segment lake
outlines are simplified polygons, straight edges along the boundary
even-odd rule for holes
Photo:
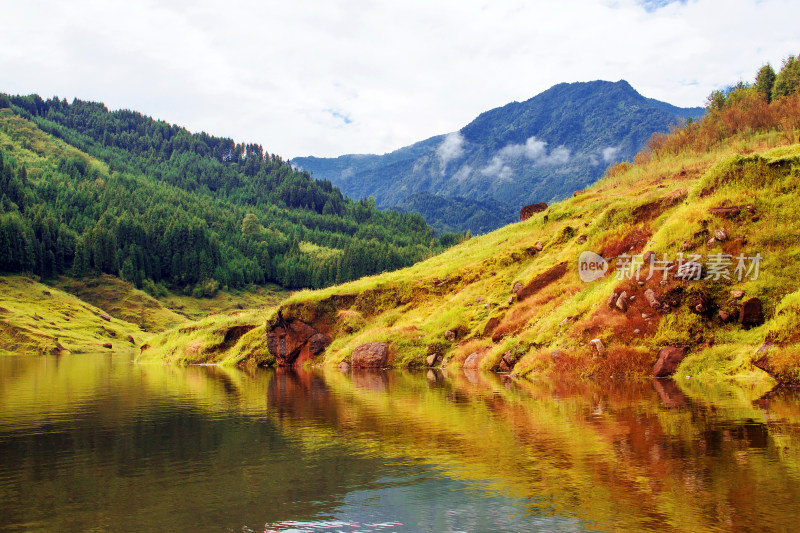
[[[427,531],[794,530],[800,513],[800,395],[791,391],[771,391],[768,383],[700,383],[690,379],[615,384],[536,382],[461,370],[343,374],[334,369],[245,371],[215,367],[184,367],[134,364],[130,359],[99,354],[38,358],[0,357],[0,531],[242,531],[349,532]]]

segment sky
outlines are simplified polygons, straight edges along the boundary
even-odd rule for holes
[[[350,153],[384,153],[439,134],[457,131],[480,113],[513,101],[524,101],[560,82],[626,79],[642,95],[685,107],[702,106],[710,91],[753,78],[758,68],[769,61],[777,70],[786,56],[800,54],[800,3],[795,0],[529,0],[525,1],[419,0],[166,1],[0,0],[0,92],[100,101],[112,109],[131,109],[194,130],[262,145],[266,151],[287,158],[310,155],[329,157]]]

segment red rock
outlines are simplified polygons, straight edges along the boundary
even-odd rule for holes
[[[99,317],[104,320],[109,322],[111,321],[111,317],[109,315],[105,314],[100,314]]]
[[[763,307],[761,301],[757,298],[751,298],[746,301],[743,304],[740,312],[739,321],[744,327],[748,328],[751,326],[757,325],[763,322]]]
[[[330,345],[331,341],[330,337],[321,333],[317,333],[308,340],[308,345],[309,351],[312,355],[316,356],[322,353],[328,345]]]
[[[611,295],[607,301],[607,303],[608,307],[613,309],[615,306],[618,299],[620,295],[620,293],[616,291],[614,291]]]
[[[357,347],[353,350],[351,358],[351,365],[355,368],[382,368],[388,365],[388,345],[383,342],[372,342]]]
[[[662,305],[655,295],[655,292],[651,289],[647,289],[644,294],[645,298],[652,309],[658,311],[661,309]]]
[[[447,330],[444,335],[445,339],[450,342],[454,342],[456,339],[456,332],[453,330]]]
[[[653,377],[668,377],[674,374],[678,366],[686,356],[686,348],[670,346],[666,346],[660,350],[657,361],[653,368]]]
[[[543,202],[527,205],[522,208],[520,212],[520,221],[524,221],[530,218],[535,213],[541,212],[547,209],[547,204]]]
[[[112,344],[110,343],[104,343],[102,346],[105,348],[110,349],[112,348]]]
[[[311,348],[307,342],[320,332],[301,320],[291,319],[284,322],[283,319],[267,333],[267,347],[269,351],[275,358],[278,366],[288,366],[296,363],[302,363],[312,357]],[[314,347],[319,348],[320,342],[318,337]]]

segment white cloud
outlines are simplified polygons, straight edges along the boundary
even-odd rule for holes
[[[492,159],[489,164],[480,171],[482,175],[494,178],[501,181],[509,181],[513,175],[513,169],[506,165],[502,157],[496,155]]]
[[[525,144],[511,144],[504,147],[498,154],[501,158],[508,159],[514,159],[524,157],[534,161],[546,156],[546,147],[547,143],[539,140],[534,136],[528,138]]]
[[[451,177],[455,180],[460,182],[466,179],[471,175],[472,171],[472,167],[469,165],[464,165]]]
[[[442,173],[444,173],[447,165],[451,160],[459,158],[464,154],[464,146],[465,140],[460,132],[454,132],[447,135],[444,140],[436,149],[436,153],[440,160],[442,169]]]
[[[498,177],[502,174],[507,180],[513,175],[513,171],[506,163],[524,158],[538,165],[564,165],[570,160],[570,150],[563,146],[556,147],[548,153],[547,148],[548,143],[533,136],[527,139],[525,143],[506,145],[495,154],[485,168],[480,171],[483,175]]]
[[[555,165],[563,165],[569,162],[570,156],[570,150],[564,146],[560,146],[552,150],[550,154],[540,159],[538,162],[542,164]]]
[[[620,148],[618,147],[606,147],[601,152],[604,163],[609,163],[615,160],[619,154]]]
[[[794,0],[729,0],[721,10],[718,0],[698,0],[670,3],[660,0],[574,0],[568,3],[514,0],[490,3],[479,0],[380,2],[353,0],[270,2],[189,0],[126,2],[8,0],[2,2],[3,19],[9,21],[0,33],[0,91],[99,100],[113,109],[129,108],[201,131],[262,144],[266,150],[289,158],[304,155],[330,156],[360,152],[383,153],[435,135],[461,128],[480,113],[514,100],[523,101],[559,82],[626,79],[643,95],[683,106],[699,106],[712,90],[742,80],[751,80],[764,61],[779,66],[783,58],[800,50],[800,4]],[[497,83],[513,77],[514,83]]]

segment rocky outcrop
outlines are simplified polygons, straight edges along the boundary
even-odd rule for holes
[[[534,214],[541,212],[547,209],[547,204],[543,202],[538,202],[540,203],[530,204],[525,206],[521,208],[520,215],[520,221],[524,221],[530,218]]]
[[[678,366],[686,356],[687,351],[685,347],[666,346],[660,350],[657,361],[653,368],[653,376],[659,378],[668,377],[674,374]]]
[[[712,301],[709,295],[708,295],[703,292],[697,292],[692,294],[687,298],[687,302],[690,312],[706,317],[710,316],[712,312]]]
[[[757,298],[750,298],[743,303],[741,309],[739,317],[739,322],[743,327],[747,328],[761,324],[764,320],[762,302]]]
[[[322,352],[331,342],[330,338],[313,327],[298,319],[290,319],[285,321],[279,318],[278,322],[267,334],[267,345],[269,352],[275,357],[277,366],[289,366],[297,364],[301,364]]]
[[[497,367],[497,371],[504,373],[510,372],[513,368],[517,362],[512,351],[506,351],[502,356],[500,361]]]
[[[382,342],[372,342],[356,347],[353,351],[351,357],[351,364],[353,368],[382,368],[387,366],[389,353],[387,344]]]

